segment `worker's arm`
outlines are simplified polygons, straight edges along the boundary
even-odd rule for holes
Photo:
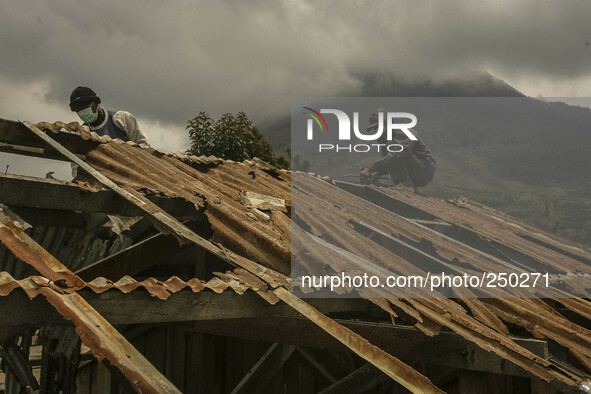
[[[402,151],[398,152],[389,152],[380,160],[387,162],[396,157],[399,158],[404,158],[408,157],[413,153],[414,147],[418,140],[411,140],[405,133],[398,129],[393,130],[392,141],[381,141],[387,145],[397,144],[403,147]],[[411,129],[411,131],[415,137],[418,137],[416,131]]]
[[[146,135],[141,128],[135,117],[130,113],[126,111],[117,111],[113,116],[113,121],[117,127],[118,127],[126,133],[130,141],[133,141],[139,144],[144,144],[149,145],[149,143]]]
[[[382,152],[383,157],[372,165],[372,166],[362,171],[362,175],[372,177],[378,177],[388,173],[388,168],[392,160],[409,157],[413,152],[414,146],[417,141],[411,139],[400,130],[393,130],[393,138],[391,141],[387,141],[384,134],[378,142],[386,145],[399,144],[403,149],[399,152]],[[413,130],[410,131],[417,137],[417,133]]]

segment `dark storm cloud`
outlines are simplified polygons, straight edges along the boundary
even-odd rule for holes
[[[580,1],[512,1],[508,2],[490,1],[411,1],[407,2],[396,2],[388,7],[374,8],[364,17],[373,21],[357,31],[361,41],[373,44],[368,51],[373,56],[357,63],[361,68],[367,62],[370,68],[380,68],[391,64],[398,70],[427,75],[457,71],[472,70],[476,67],[494,67],[504,71],[534,73],[551,78],[571,78],[589,74],[591,62],[591,51],[585,42],[591,34],[591,27],[587,20],[591,12],[591,3]]]
[[[585,1],[356,1],[224,1],[209,2],[144,0],[91,2],[75,0],[31,1],[5,0],[0,7],[1,78],[15,82],[47,84],[46,101],[65,106],[71,89],[80,84],[95,87],[108,107],[126,109],[143,118],[180,125],[203,109],[211,113],[245,110],[256,120],[288,112],[291,97],[328,96],[357,91],[362,83],[356,76],[364,73],[388,72],[407,79],[458,77],[483,68],[513,83],[530,95],[541,85],[552,95],[582,95],[581,88],[591,89],[588,79],[591,73],[591,46],[585,43],[591,41],[591,2]],[[579,86],[573,94],[563,90],[568,86]]]

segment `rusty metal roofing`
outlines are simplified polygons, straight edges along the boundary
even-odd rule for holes
[[[153,278],[148,278],[138,281],[130,277],[126,276],[115,282],[100,277],[85,283],[76,288],[62,286],[42,276],[33,275],[22,279],[14,279],[8,272],[0,271],[0,296],[5,296],[9,294],[15,289],[19,288],[25,291],[32,298],[39,294],[39,287],[49,288],[61,294],[66,294],[87,288],[98,294],[111,290],[117,290],[125,294],[130,293],[140,288],[146,290],[154,297],[165,300],[175,293],[186,289],[196,293],[200,292],[206,289],[217,293],[221,293],[230,287],[240,295],[250,288],[236,282],[232,283],[232,279],[228,279],[235,273],[220,274],[224,279],[215,277],[206,282],[198,278],[193,278],[185,282],[177,276],[173,276],[164,281]]]
[[[251,288],[271,298],[270,293],[294,307],[387,373],[393,371],[395,361],[366,344],[353,334],[342,330],[334,321],[326,321],[301,300],[285,291],[291,285],[285,275],[289,273],[291,250],[291,217],[279,211],[272,211],[269,218],[246,215],[251,211],[239,202],[241,191],[248,191],[284,199],[290,206],[292,173],[276,170],[258,162],[238,163],[227,161],[210,162],[205,166],[194,165],[181,155],[167,155],[155,149],[101,139],[94,148],[84,152],[86,162],[125,190],[157,192],[170,197],[181,197],[204,209],[214,234],[210,242],[220,248],[225,257],[244,270],[215,275],[225,284],[234,283],[233,288]],[[396,298],[371,300],[395,319],[402,313],[416,320],[416,327],[427,335],[436,335],[444,326],[486,350],[492,351],[545,381],[557,380],[576,388],[581,378],[557,369],[547,360],[540,358],[514,342],[508,333],[506,323],[516,324],[531,332],[535,337],[551,339],[568,348],[570,352],[587,370],[591,372],[591,332],[560,315],[552,305],[539,299],[476,299],[467,296],[456,299],[406,299]],[[338,204],[326,205],[326,201],[347,201],[375,218],[379,230],[396,237],[427,245],[443,262],[457,260],[471,263],[476,270],[500,265],[499,260],[440,234],[310,175],[301,174],[304,180],[298,182],[300,197],[304,204],[295,214],[310,227],[307,231],[316,236],[326,236],[332,244],[344,249],[364,250],[370,255],[377,252],[378,244],[347,245],[352,240],[349,220]],[[549,266],[557,268],[554,259],[561,255],[568,266],[578,272],[588,273],[588,265],[580,258],[586,258],[588,250],[550,235],[522,225],[505,216],[492,213],[484,207],[467,203],[475,215],[457,215],[455,209],[466,209],[438,199],[391,195],[441,219],[482,232],[483,236],[505,243]],[[586,318],[591,318],[591,303],[581,298],[556,299],[555,302]],[[428,391],[434,389],[406,366],[397,364],[403,371],[392,376],[397,380]],[[334,219],[330,224],[318,222],[313,209],[320,210]],[[75,280],[57,266],[58,280],[70,280],[76,286]],[[395,264],[408,264],[405,258],[389,252]],[[506,235],[500,226],[514,229],[513,235]],[[526,242],[521,231],[538,240]],[[569,284],[576,291],[581,291],[572,280]],[[321,246],[311,244],[318,252],[322,252]],[[561,254],[559,246],[570,249]],[[380,357],[387,357],[384,363],[379,362]],[[96,140],[90,133],[86,138]],[[13,245],[19,247],[15,239]]]
[[[130,245],[131,239],[124,234],[120,234],[113,238],[106,239],[96,236],[95,232],[85,227],[65,227],[56,222],[56,226],[45,226],[39,225],[25,231],[45,249],[71,270],[75,271],[109,255],[116,253]],[[18,258],[4,246],[0,244],[0,271],[5,271],[11,274],[14,278],[19,279],[35,273],[28,265],[22,264]],[[100,227],[105,227],[103,222]]]
[[[291,201],[291,174],[277,172],[273,174],[244,164],[225,162],[206,170],[198,170],[170,157],[157,157],[145,149],[138,150],[121,144],[103,144],[86,155],[86,161],[119,185],[139,190],[146,189],[174,197],[181,197],[203,206],[214,231],[214,240],[235,252],[279,272],[288,273],[291,244],[289,239],[291,219],[281,212],[272,212],[270,221],[250,219],[245,213],[249,211],[239,202],[240,191],[247,190]],[[521,325],[537,337],[553,339],[570,348],[577,347],[575,356],[586,366],[591,355],[591,334],[587,329],[570,322],[539,300],[503,300],[495,303],[475,299],[465,302],[468,310],[455,301],[446,299],[427,301],[398,299],[381,302],[385,310],[390,311],[384,304],[389,302],[421,317],[416,326],[428,334],[433,334],[432,326],[445,326],[485,349],[492,351],[546,381],[557,379],[571,385],[577,384],[572,377],[567,377],[551,368],[547,361],[540,359],[513,342],[502,320]],[[459,243],[452,243],[446,238],[410,222],[404,218],[367,202],[315,177],[303,174],[304,180],[297,185],[308,204],[298,207],[297,214],[318,233],[331,237],[331,242],[345,248],[365,248],[370,255],[375,251],[376,245],[369,243],[365,245],[347,244],[351,239],[347,216],[334,207],[341,199],[344,206],[350,206],[352,200],[357,199],[359,209],[369,216],[373,214],[384,230],[404,238],[419,241],[425,239],[435,246],[439,256],[449,261],[456,259],[467,261],[481,269],[499,265],[499,261]],[[580,300],[575,304],[565,300],[565,306],[584,316],[588,316],[591,306],[588,302]],[[330,228],[322,228],[325,224],[317,223],[314,209],[333,214]],[[577,260],[567,258],[567,262],[579,271],[588,269],[587,265]],[[393,262],[404,264],[405,258],[393,255]],[[325,205],[326,201],[336,202],[332,207]],[[515,316],[516,311],[521,311],[522,315]]]
[[[456,332],[482,347],[491,350],[521,366],[540,377],[549,377],[548,372],[531,362],[527,353],[512,344],[503,321],[520,325],[532,332],[537,338],[550,338],[573,350],[573,355],[589,368],[591,331],[573,323],[554,311],[549,305],[538,299],[461,299],[468,309],[461,306],[456,301],[445,299],[422,300],[418,299],[391,299],[376,303],[395,317],[391,305],[416,318],[418,327],[428,335],[434,335],[439,331],[432,326],[444,326]],[[302,179],[298,178],[294,198],[298,203],[296,214],[315,234],[321,234],[334,244],[358,254],[372,256],[380,246],[371,242],[353,243],[349,222],[351,215],[343,210],[353,208],[363,213],[366,220],[393,234],[397,234],[400,238],[413,240],[418,243],[429,242],[439,255],[449,261],[459,258],[488,267],[496,262],[486,255],[457,243],[450,244],[449,240],[414,223],[351,194],[337,192],[334,186],[317,178],[302,174]],[[567,298],[557,300],[568,308],[588,318],[591,306],[587,300]],[[416,267],[407,263],[405,259],[390,252],[391,269],[410,270]],[[309,252],[315,255],[322,255],[321,245],[310,242],[304,242]],[[329,215],[329,220],[319,220],[316,212],[322,212],[323,216]],[[588,269],[587,265],[573,261],[581,269]],[[431,323],[426,326],[425,319]],[[448,204],[439,200],[442,205]],[[491,345],[499,340],[496,346]]]
[[[203,207],[214,232],[212,241],[221,244],[237,253],[284,274],[289,274],[290,258],[290,229],[291,221],[288,215],[279,211],[271,211],[269,220],[262,216],[253,217],[246,214],[253,211],[241,203],[240,196],[243,191],[254,192],[290,201],[290,174],[286,172],[270,171],[254,163],[239,163],[226,161],[213,167],[198,169],[170,156],[162,156],[148,148],[141,149],[125,144],[102,144],[86,154],[86,162],[123,188],[161,193],[167,196],[184,198],[199,207]]]
[[[370,223],[376,230],[400,240],[405,240],[422,249],[448,267],[472,274],[486,272],[511,272],[520,267],[516,258],[501,259],[415,222],[395,212],[390,211],[362,198],[340,190],[335,186],[320,179],[303,174],[294,174],[297,179],[293,199],[297,201],[296,218],[315,235],[329,239],[332,244],[369,260],[382,263],[387,270],[399,274],[427,274],[415,262],[366,238],[360,240],[353,227]],[[535,249],[536,254],[522,252],[529,258],[534,258],[541,272],[551,272],[566,286],[571,294],[561,293],[552,289],[544,290],[545,297],[563,297],[573,294],[588,298],[588,290],[581,278],[587,278],[591,273],[591,265],[554,250],[524,239],[515,239],[516,235],[508,234],[505,245],[519,247],[523,250]],[[480,219],[481,233],[485,234],[487,228],[502,241],[502,234],[493,218]],[[444,208],[450,204],[442,200],[417,196],[417,200],[428,198],[432,205],[438,204]],[[303,245],[309,249],[316,244],[307,242]],[[338,267],[334,268],[337,273],[343,270]],[[471,228],[475,228],[477,223],[473,223]]]
[[[16,257],[32,266],[42,275],[50,279],[54,282],[59,283],[64,287],[75,288],[80,288],[84,283],[66,267],[25,233],[23,222],[13,216],[9,210],[0,203],[0,240]]]
[[[62,289],[70,289],[74,290],[83,286],[84,282],[27,235],[23,229],[23,222],[7,208],[0,205],[0,240],[8,248],[22,261],[33,266],[50,280],[47,286],[37,286],[34,281],[26,281],[21,288],[29,293],[42,294],[48,301],[64,318],[73,322],[83,343],[91,349],[94,356],[101,362],[106,357],[112,365],[120,369],[125,376],[142,392],[168,392],[175,393],[180,392],[161,373],[106,320],[75,291],[66,292]],[[8,288],[13,284],[21,282],[8,282]]]
[[[591,248],[534,227],[503,213],[466,198],[458,197],[443,202],[439,199],[389,188],[371,186],[398,201],[402,202],[445,221],[476,232],[484,237],[501,242],[554,267],[571,268],[577,269],[588,265],[591,261]],[[581,264],[572,260],[586,263]]]
[[[79,135],[84,140],[88,140],[99,143],[107,143],[111,142],[120,143],[124,143],[130,146],[138,147],[146,149],[150,147],[144,144],[138,144],[132,141],[125,142],[119,139],[114,139],[109,136],[99,136],[96,132],[92,131],[86,126],[81,125],[77,122],[66,123],[58,121],[53,123],[47,122],[41,122],[36,124],[37,127],[43,130],[49,130],[55,134],[60,133],[71,133]],[[209,165],[222,163],[223,159],[218,158],[214,156],[196,156],[183,154],[176,152],[168,151],[156,148],[149,148],[152,150],[164,156],[170,156],[188,163],[203,164]]]
[[[268,195],[270,191],[276,197],[289,201],[289,173],[277,171],[259,163],[238,163],[226,162],[215,167],[199,171],[194,167],[168,156],[163,156],[145,147],[138,149],[130,144],[114,143],[99,144],[85,154],[85,163],[67,151],[55,141],[51,141],[35,126],[24,123],[32,132],[79,165],[92,177],[88,181],[97,181],[115,191],[132,203],[136,204],[147,214],[178,236],[180,241],[194,242],[219,257],[244,269],[244,275],[234,277],[232,283],[238,285],[252,287],[247,279],[255,279],[272,289],[276,296],[303,313],[361,356],[411,390],[423,392],[441,392],[416,371],[380,349],[364,344],[360,336],[320,314],[300,299],[296,301],[287,291],[290,281],[279,272],[289,272],[290,242],[289,230],[290,220],[287,215],[277,216],[273,212],[263,224],[245,213],[250,213],[240,202],[240,195],[244,190]],[[145,189],[188,199],[197,205],[205,204],[205,212],[212,226],[214,234],[212,240],[206,241],[136,193],[130,191]],[[269,290],[256,290],[260,295],[268,294]],[[278,195],[282,189],[285,196]],[[221,167],[226,171],[215,171]]]
[[[79,279],[52,256],[45,251],[23,232],[22,228],[16,224],[20,222],[8,209],[3,207],[0,238],[5,245],[25,262],[34,265],[41,271],[60,281],[59,290],[63,289],[62,283],[75,289],[69,293],[64,293],[53,287],[38,286],[34,291],[44,295],[49,302],[65,318],[74,322],[81,339],[92,351],[99,361],[106,357],[114,366],[118,367],[141,392],[177,392],[176,388],[134,348],[97,312],[77,293],[75,287],[81,287]],[[356,353],[409,389],[416,392],[437,393],[442,392],[422,375],[396,358],[371,344],[357,334],[325,316],[303,301],[289,293],[289,280],[282,275],[225,249],[221,249],[222,254],[241,267],[231,272],[214,274],[238,293],[251,289],[272,304],[281,299],[332,335]],[[173,288],[183,285],[176,280],[171,282]],[[22,288],[25,289],[35,282],[27,281]],[[121,286],[128,286],[125,281]],[[79,280],[73,282],[72,277]]]

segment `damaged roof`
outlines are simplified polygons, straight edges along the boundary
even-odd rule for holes
[[[140,287],[162,300],[181,289],[222,291],[231,286],[239,295],[251,288],[273,305],[282,300],[411,391],[438,392],[437,388],[415,370],[319,312],[290,292],[291,231],[298,231],[310,239],[306,251],[322,255],[328,246],[371,256],[383,248],[383,243],[373,240],[363,243],[357,241],[359,228],[368,225],[360,221],[353,223],[343,207],[354,207],[363,213],[375,233],[401,241],[400,247],[384,251],[394,266],[417,267],[409,262],[420,252],[423,259],[451,264],[466,262],[476,271],[507,263],[518,265],[527,260],[564,276],[564,282],[579,298],[556,297],[547,301],[536,298],[475,298],[460,294],[455,298],[367,298],[390,316],[393,322],[404,318],[427,336],[437,336],[443,328],[454,332],[483,349],[494,353],[546,382],[556,381],[569,387],[579,387],[591,369],[591,331],[561,314],[562,307],[588,321],[591,317],[591,304],[585,299],[587,292],[564,268],[579,275],[589,275],[590,249],[542,231],[467,199],[445,201],[404,192],[323,180],[309,174],[296,174],[276,169],[260,161],[239,163],[212,158],[197,158],[97,136],[77,124],[43,123],[31,128],[21,123],[3,120],[0,124],[0,148],[5,151],[26,153],[22,147],[48,149],[34,134],[34,128],[50,131],[47,135],[121,189],[113,189],[91,172],[79,175],[77,185],[88,193],[97,193],[100,188],[116,190],[134,204],[163,232],[170,233],[183,243],[194,243],[235,267],[224,273],[216,272],[211,280],[171,278],[165,281],[125,277],[118,281],[99,279],[84,281],[24,233],[17,219],[4,209],[0,239],[16,257],[34,267],[40,275],[16,280],[7,273],[0,273],[0,295],[6,295],[18,287],[30,294],[43,294],[67,318],[74,321],[83,340],[97,355],[117,361],[120,355],[115,347],[104,349],[98,340],[106,338],[87,331],[85,319],[99,318],[85,307],[80,299],[59,304],[85,287],[97,292],[115,288],[128,292]],[[509,333],[508,324],[520,326],[536,338],[553,340],[567,348],[585,374],[538,355],[519,345]],[[145,197],[151,194],[186,200],[206,216],[212,235],[206,239],[194,233]],[[298,197],[298,212],[271,211],[267,216],[254,213],[240,201],[245,191],[283,199],[291,210],[291,200]],[[117,364],[131,380],[141,385],[137,374],[147,367],[137,354],[134,365]],[[438,230],[436,226],[452,226],[478,238],[473,242],[466,242]],[[315,209],[332,218],[329,222],[318,220]],[[296,175],[298,188],[292,197],[292,178]],[[33,152],[42,156],[56,154],[49,150]],[[114,328],[105,334],[118,338]],[[148,382],[155,387],[162,382]]]
[[[84,282],[76,287],[63,287],[43,276],[29,276],[20,280],[14,279],[8,272],[0,271],[0,296],[5,296],[9,294],[15,289],[19,288],[23,290],[32,298],[39,294],[39,288],[44,287],[50,288],[59,293],[67,294],[87,288],[98,294],[114,289],[126,294],[141,288],[145,290],[153,297],[165,300],[173,294],[182,290],[187,289],[195,293],[207,289],[219,294],[231,287],[238,294],[243,294],[248,288],[234,278],[239,276],[241,272],[238,268],[236,272],[220,273],[218,277],[205,281],[195,278],[185,281],[175,276],[163,281],[152,277],[138,281],[131,277],[126,276],[115,282],[109,280],[102,277],[97,278],[89,282]]]

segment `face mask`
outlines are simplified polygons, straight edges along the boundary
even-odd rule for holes
[[[98,113],[93,112],[91,107],[89,107],[77,112],[78,115],[83,122],[87,124],[91,124],[97,121],[98,117]]]

